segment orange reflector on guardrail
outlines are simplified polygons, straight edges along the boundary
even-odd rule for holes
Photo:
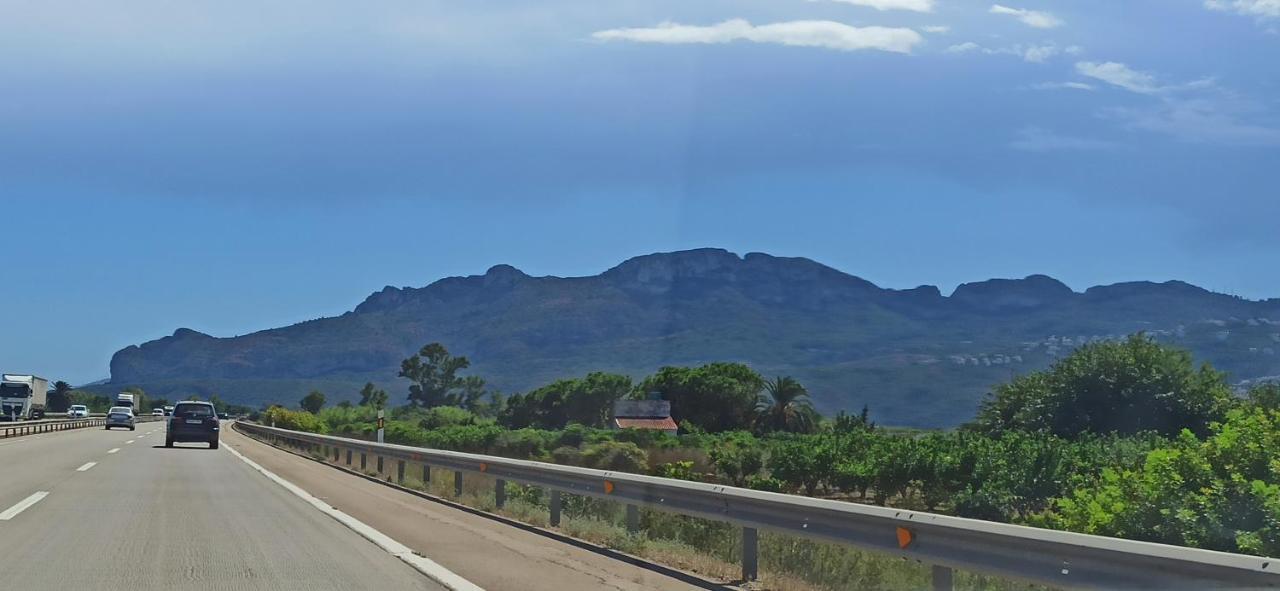
[[[481,463],[479,466],[479,471],[482,472],[486,472],[488,467],[487,463]]]
[[[612,481],[606,480],[604,482],[604,491],[608,494],[612,494],[615,488],[615,484]]]
[[[900,549],[905,549],[914,541],[914,534],[910,531],[902,527],[897,527],[897,538]]]

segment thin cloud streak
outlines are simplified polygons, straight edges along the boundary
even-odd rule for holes
[[[733,19],[709,26],[686,25],[672,22],[664,22],[655,27],[610,29],[593,33],[591,38],[602,41],[626,41],[642,43],[675,44],[721,44],[740,41],[807,47],[816,47],[844,51],[873,50],[898,53],[911,53],[914,46],[922,42],[924,37],[912,29],[871,26],[856,27],[833,21],[818,20],[787,21],[756,26],[743,19]]]

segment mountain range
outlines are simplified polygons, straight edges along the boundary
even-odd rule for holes
[[[532,277],[509,265],[496,265],[482,275],[444,278],[422,288],[385,287],[345,314],[223,339],[183,328],[166,337],[120,350],[112,357],[110,382],[97,388],[111,391],[136,384],[156,396],[217,393],[228,401],[256,405],[267,401],[293,404],[310,389],[324,390],[331,400],[352,399],[367,380],[377,383],[402,400],[408,384],[396,377],[400,361],[428,342],[438,341],[472,361],[470,372],[505,392],[526,391],[557,379],[605,370],[641,378],[664,365],[692,365],[715,361],[743,361],[767,376],[792,375],[806,384],[819,411],[858,410],[866,403],[882,424],[947,428],[970,419],[990,385],[1045,366],[1084,342],[1118,338],[1139,331],[1190,350],[1242,382],[1280,374],[1280,299],[1257,301],[1212,292],[1180,281],[1117,283],[1077,292],[1047,275],[964,283],[947,296],[934,286],[890,290],[805,258],[783,258],[755,252],[742,256],[720,249],[701,249],[634,257],[598,275],[583,277]]]

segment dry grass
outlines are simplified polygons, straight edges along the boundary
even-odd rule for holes
[[[641,511],[642,532],[627,533],[621,504],[565,494],[559,533],[723,583],[741,579],[739,528],[727,524],[645,510]],[[929,566],[905,560],[763,531],[760,536],[760,579],[750,584],[750,588],[786,591],[818,591],[842,589],[917,589],[930,587]],[[421,464],[406,464],[403,486],[538,527],[549,528],[547,497],[540,489],[508,484],[508,498],[503,509],[496,509],[494,478],[483,474],[465,474],[462,495],[455,495],[453,470],[431,469],[431,482],[423,482]],[[956,588],[1006,590],[1034,588],[968,573],[956,572]],[[392,481],[396,475],[396,461],[386,460],[381,475],[376,470],[376,458],[370,456],[363,473]],[[694,454],[679,450],[664,450],[658,462],[695,460]],[[331,457],[308,450],[304,454],[346,467],[344,451],[336,463]],[[354,454],[350,468],[359,470],[359,454]]]

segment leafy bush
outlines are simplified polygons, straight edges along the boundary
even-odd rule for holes
[[[1212,425],[1212,435],[1201,441],[1188,429],[1168,446],[1149,451],[1142,466],[1134,469],[1103,468],[1101,481],[1058,501],[1052,510],[1035,521],[1039,524],[1074,531],[1226,551],[1271,556],[1280,555],[1280,413],[1256,408],[1231,410],[1225,422]]]
[[[1199,435],[1207,433],[1210,422],[1221,420],[1233,400],[1224,375],[1205,364],[1197,369],[1187,351],[1162,345],[1139,333],[1121,342],[1101,342],[1084,345],[1046,370],[1026,375],[999,386],[982,405],[973,427],[988,433],[997,434],[1011,430],[1044,432],[1072,438],[1084,432],[1128,434],[1149,431],[1172,435],[1186,428]]]
[[[747,478],[745,483],[747,488],[770,492],[783,492],[785,484],[776,478],[754,475]]]
[[[328,433],[328,427],[315,415],[305,411],[295,411],[274,405],[262,414],[262,423],[269,425],[273,425],[280,428],[315,433]]]
[[[476,420],[474,414],[463,408],[452,406],[438,406],[426,410],[425,415],[420,422],[421,427],[425,429],[437,429],[447,427],[469,425],[475,424]]]
[[[625,442],[607,441],[588,446],[583,450],[582,461],[584,466],[597,469],[639,473],[646,473],[647,454],[633,443]]]
[[[496,439],[491,449],[491,454],[518,459],[541,459],[547,456],[548,449],[554,442],[557,435],[553,432],[532,429],[522,429],[514,431],[508,431],[500,434]]]
[[[682,461],[678,462],[670,462],[657,465],[652,472],[654,476],[676,479],[694,481],[700,480],[698,474],[693,470],[694,462],[690,461]]]
[[[745,432],[738,432],[725,438],[717,445],[708,450],[708,454],[719,472],[725,475],[734,486],[743,486],[748,478],[756,475],[764,467],[764,454],[763,447],[756,438]]]

